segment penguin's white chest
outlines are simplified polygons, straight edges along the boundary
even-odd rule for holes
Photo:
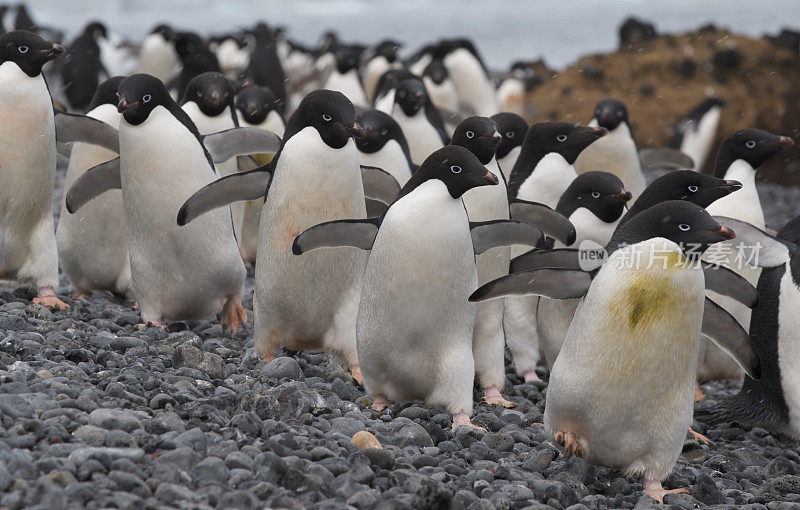
[[[424,76],[423,81],[433,104],[437,107],[456,112],[459,110],[458,105],[458,99],[457,92],[451,79],[446,79],[437,85],[429,76]]]
[[[730,166],[723,177],[728,180],[736,180],[742,183],[743,187],[736,192],[723,197],[711,204],[706,209],[710,214],[729,217],[750,223],[762,229],[766,226],[763,212],[755,183],[755,177],[756,171],[750,164],[743,160],[736,160]]]
[[[486,116],[494,115],[498,110],[494,86],[487,76],[479,61],[467,49],[459,48],[447,55],[444,60],[446,66],[458,93],[459,99],[472,107],[477,115]]]
[[[285,127],[283,120],[278,112],[273,110],[268,113],[266,118],[262,123],[257,125],[251,124],[241,119],[241,125],[249,127],[257,127],[271,132],[276,134],[280,137],[282,137],[284,133]]]
[[[575,163],[575,168],[579,174],[591,171],[605,171],[617,175],[623,182],[624,186],[637,197],[646,187],[646,181],[642,172],[637,148],[626,123],[623,122],[605,136],[595,141],[580,153]]]
[[[367,105],[365,93],[356,69],[352,69],[344,73],[337,72],[339,70],[334,70],[329,77],[325,87],[330,90],[338,91],[342,93],[356,105]]]
[[[797,312],[800,308],[800,289],[792,279],[791,269],[787,266],[780,285],[778,331],[778,356],[779,360],[782,390],[789,410],[790,426],[795,437],[800,436],[800,345],[798,341],[798,332],[800,332],[800,316]]]
[[[563,193],[569,186],[576,176],[575,169],[560,154],[553,152],[546,155],[540,159],[532,172],[519,188],[517,198],[542,203],[554,209]]]
[[[396,140],[390,140],[379,150],[371,153],[359,152],[359,160],[362,165],[378,167],[389,173],[397,180],[401,187],[407,182],[411,175],[411,171],[409,167],[408,161],[402,148]]]
[[[521,145],[513,148],[504,156],[498,159],[498,165],[501,172],[506,182],[508,182],[511,172],[518,158],[521,151]]]
[[[221,114],[213,117],[208,115],[201,111],[198,104],[193,101],[188,101],[181,107],[195,124],[200,134],[203,135],[214,133],[235,127],[230,109],[226,108]]]
[[[694,170],[702,171],[716,133],[720,118],[721,112],[721,107],[714,107],[704,114],[694,130],[688,130],[684,135],[681,145],[680,150],[691,157],[695,163]]]
[[[408,142],[412,161],[416,164],[421,164],[430,154],[444,146],[440,135],[436,128],[430,123],[425,114],[424,108],[421,108],[417,113],[412,116],[407,116],[400,106],[395,105],[392,115],[400,126]]]

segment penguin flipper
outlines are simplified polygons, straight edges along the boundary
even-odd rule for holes
[[[106,162],[95,166],[89,169],[74,182],[67,192],[65,199],[66,208],[69,213],[73,214],[81,207],[94,198],[107,191],[114,189],[121,189],[120,164],[120,159],[118,157]]]
[[[706,297],[704,307],[702,327],[702,333],[737,362],[749,377],[755,380],[759,380],[761,376],[761,368],[759,355],[748,334],[736,320],[733,316],[713,301]]]
[[[268,185],[272,176],[273,167],[271,163],[252,170],[230,174],[214,181],[195,192],[181,207],[177,216],[177,224],[182,226],[187,224],[202,214],[216,208],[225,206],[233,202],[240,201],[255,200],[265,196]]]
[[[106,123],[88,116],[57,111],[55,115],[55,122],[56,138],[59,143],[81,142],[96,145],[107,149],[119,154],[119,134],[118,130]]]
[[[316,225],[305,230],[295,237],[292,248],[294,254],[299,255],[315,249],[330,247],[354,247],[364,250],[370,250],[377,235],[381,222],[381,218],[367,218],[365,219],[357,219],[337,220]]]
[[[477,255],[495,247],[519,244],[534,247],[544,240],[544,234],[539,227],[526,221],[512,220],[492,220],[483,222],[470,222],[470,227],[474,250]]]
[[[543,204],[512,198],[509,205],[511,219],[525,221],[537,225],[548,235],[568,246],[574,243],[576,238],[576,231],[574,226],[566,217],[547,206]]]
[[[723,266],[707,263],[702,264],[705,277],[705,281],[706,289],[732,298],[752,309],[756,307],[759,299],[759,295],[757,289],[747,280],[737,273]]]
[[[556,268],[544,268],[513,273],[487,283],[476,290],[469,298],[469,302],[479,302],[511,295],[515,296],[536,295],[559,300],[581,298],[587,293],[591,282],[591,274],[580,270]]]
[[[575,270],[580,269],[581,265],[579,261],[579,250],[568,248],[563,249],[541,250],[533,250],[518,256],[512,259],[510,267],[511,272],[515,272],[546,268],[572,269]]]
[[[736,237],[732,240],[712,245],[706,253],[716,253],[716,250],[727,249],[733,250],[742,262],[755,267],[768,268],[779,266],[789,261],[791,253],[799,250],[796,245],[776,238],[749,223],[723,216],[714,216],[715,220],[734,231]]]
[[[277,153],[281,146],[281,140],[278,135],[267,130],[253,127],[238,127],[203,136],[203,143],[215,163],[220,163],[237,156],[266,153]]]
[[[361,165],[361,172],[365,197],[374,201],[380,202],[387,205],[393,203],[399,193],[401,188],[398,182],[392,175],[380,168],[372,166]]]
[[[692,158],[679,150],[665,147],[659,147],[657,148],[647,148],[639,150],[639,155],[642,167],[648,169],[661,168],[684,169],[691,169],[695,166]]]

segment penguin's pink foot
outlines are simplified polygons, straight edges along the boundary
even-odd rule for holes
[[[154,320],[156,321],[148,321],[145,323],[140,323],[136,325],[136,329],[139,330],[149,327],[154,327],[166,329],[166,326],[158,320]]]
[[[481,402],[490,405],[497,405],[501,406],[505,408],[512,408],[517,407],[515,403],[507,400],[502,396],[498,387],[496,386],[491,386],[486,388],[484,392],[484,396]]]
[[[553,435],[556,442],[564,447],[567,460],[573,455],[582,458],[585,456],[585,452],[583,448],[580,444],[575,434],[571,432],[566,432],[559,430]]]
[[[88,300],[91,296],[91,291],[81,290],[75,290],[77,291],[69,295],[70,298],[74,300]]]
[[[390,404],[390,402],[386,396],[381,394],[377,394],[379,395],[375,395],[371,408],[376,411],[380,412],[387,408]]]
[[[644,492],[655,500],[658,504],[663,504],[663,499],[666,494],[690,494],[691,490],[688,488],[680,488],[668,490],[664,489],[660,481],[654,480],[643,480]]]
[[[46,286],[48,287],[40,287],[38,296],[34,298],[32,302],[54,310],[62,310],[70,308],[69,305],[59,299],[56,295],[52,287]]]
[[[349,367],[350,374],[357,384],[362,384],[363,378],[360,366],[356,361],[356,363],[352,363]]]
[[[226,300],[223,306],[221,314],[220,322],[224,330],[230,331],[234,336],[236,333],[240,325],[246,322],[247,318],[246,313],[238,296],[229,296]]]
[[[472,423],[467,413],[462,411],[454,414],[452,418],[452,430],[459,426],[465,426],[470,427],[483,432],[486,432],[486,429]]]
[[[709,445],[709,446],[713,444],[712,441],[702,434],[699,433],[695,431],[690,427],[688,431],[692,436],[695,441],[701,444]]]
[[[541,381],[541,378],[536,374],[535,370],[531,369],[524,372],[524,382],[529,383],[527,382],[532,382]]]
[[[705,398],[707,398],[698,383],[697,381],[695,384],[694,398],[694,402],[699,402]]]

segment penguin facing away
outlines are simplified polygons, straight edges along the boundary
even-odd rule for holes
[[[0,107],[5,125],[15,128],[0,130],[0,149],[4,156],[3,172],[0,176],[0,227],[3,231],[0,265],[0,277],[36,286],[39,292],[33,302],[55,309],[69,308],[66,304],[56,297],[54,289],[58,286],[58,260],[52,212],[52,200],[56,168],[56,143],[54,115],[51,97],[42,73],[42,66],[64,53],[64,48],[31,32],[16,30],[0,35]]]
[[[702,171],[715,138],[720,118],[722,108],[725,102],[721,99],[712,97],[707,99],[689,112],[687,116],[673,126],[673,137],[670,143],[670,147],[681,151],[693,159],[694,163],[693,170]]]
[[[409,145],[412,161],[417,164],[421,163],[434,151],[449,143],[449,137],[446,133],[441,115],[433,105],[422,81],[418,78],[408,78],[398,83],[395,93],[395,103],[391,114],[403,131]]]
[[[470,425],[474,371],[472,340],[475,307],[466,297],[478,283],[474,255],[495,247],[515,243],[537,244],[544,235],[535,225],[509,220],[470,223],[460,196],[477,186],[496,185],[499,181],[468,149],[458,146],[447,146],[432,153],[407,183],[383,217],[335,221],[318,225],[302,232],[294,241],[293,252],[308,258],[309,251],[324,247],[351,246],[370,251],[363,278],[357,323],[358,352],[366,390],[374,397],[373,408],[382,411],[391,401],[421,399],[432,405],[445,407],[453,417],[453,426]]]
[[[70,105],[74,109],[84,111],[92,100],[99,83],[108,77],[108,73],[101,60],[100,49],[97,41],[106,35],[106,29],[102,24],[94,22],[86,26],[84,30],[68,47],[68,51],[61,66],[61,77],[65,94]]]
[[[508,112],[501,112],[491,117],[495,122],[502,137],[500,144],[497,149],[496,158],[501,172],[504,178],[507,182],[521,150],[521,146],[528,129],[528,124],[521,116]]]

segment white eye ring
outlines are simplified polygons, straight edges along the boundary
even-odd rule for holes
[[[457,165],[454,165],[450,167],[452,173],[457,174],[461,173],[462,172],[462,168],[461,167]]]
[[[323,120],[327,122],[330,122],[332,119],[332,117],[328,114],[323,113],[322,116]]]
[[[468,130],[465,134],[466,134],[467,138],[472,139],[474,136],[474,132]]]
[[[591,194],[592,197],[596,199],[600,197],[600,193],[595,191],[594,190]]]
[[[197,92],[197,97],[202,97],[202,92],[203,91],[199,90]]]
[[[23,54],[28,52],[30,47],[22,45],[24,46],[18,46],[18,51]]]
[[[514,137],[515,136],[515,132],[513,131],[509,131],[505,133],[506,137],[510,139]]]
[[[397,95],[398,97],[403,98],[406,96],[406,92],[403,90],[399,91],[398,90]]]
[[[690,230],[690,225],[686,224],[679,224],[678,227],[681,231],[685,232]]]
[[[623,113],[621,110],[619,111],[617,111],[617,116],[618,118],[622,118],[624,114]]]
[[[745,144],[747,148],[753,149],[756,145],[756,142],[753,140],[748,140]]]
[[[388,129],[386,128],[382,128],[380,132],[382,136],[386,136],[388,133]]]
[[[145,103],[149,102],[151,99],[151,95],[149,94],[147,94],[142,97],[142,101]]]
[[[697,192],[699,188],[695,185],[690,185],[689,187],[688,185],[688,190],[693,193]]]
[[[556,137],[557,141],[562,142],[566,141],[567,139],[567,135],[563,134],[561,134]]]

